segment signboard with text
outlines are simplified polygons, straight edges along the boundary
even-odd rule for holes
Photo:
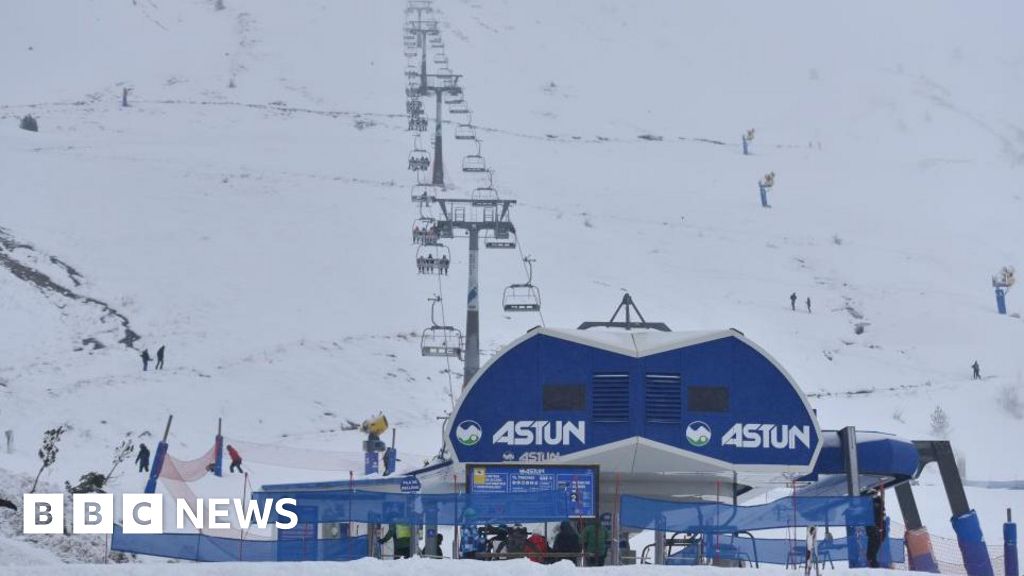
[[[598,514],[599,480],[599,466],[593,466],[493,464],[468,464],[466,468],[467,492],[481,494],[502,494],[517,495],[535,493],[564,493],[567,504],[566,508],[571,518],[596,518]]]

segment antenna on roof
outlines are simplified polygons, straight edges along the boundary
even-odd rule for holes
[[[672,331],[665,323],[657,322],[647,322],[635,304],[629,293],[626,293],[609,321],[605,322],[584,322],[579,325],[578,329],[583,330],[595,327],[622,328],[627,330],[636,329],[652,329],[667,332]],[[640,321],[635,323],[631,317],[631,312],[636,314]],[[615,321],[621,312],[624,312],[624,321]]]

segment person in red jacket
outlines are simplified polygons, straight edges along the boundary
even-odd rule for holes
[[[238,472],[243,473],[245,472],[241,469],[242,459],[240,455],[236,449],[231,445],[227,445],[226,449],[230,458],[231,462],[229,470],[232,473],[236,471],[236,467]]]
[[[549,552],[549,548],[547,540],[536,528],[527,540],[525,545],[525,549],[527,556],[531,561],[544,564],[548,562],[547,553]]]

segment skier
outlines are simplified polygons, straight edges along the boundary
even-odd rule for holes
[[[807,297],[806,301],[805,301],[808,313],[811,313],[811,301],[810,297]]]
[[[236,449],[231,445],[227,445],[226,448],[231,461],[229,471],[233,473],[237,467],[238,473],[244,473],[244,472],[241,466],[242,464],[242,459],[240,455]]]
[[[570,522],[566,520],[561,522],[557,533],[555,537],[554,544],[552,551],[556,554],[555,559],[569,558],[574,564],[578,564],[578,556],[582,549],[579,535]]]
[[[797,299],[797,296],[795,292],[790,295],[791,304],[791,308],[794,312],[795,310],[795,303]]]
[[[143,370],[146,371],[148,370],[148,363],[150,362],[151,358],[149,354],[148,349],[144,349],[140,356],[142,360],[143,366]]]
[[[145,444],[140,444],[138,453],[135,461],[139,467],[139,472],[149,472],[150,460],[150,452]]]
[[[155,370],[162,370],[164,366],[164,356],[165,346],[161,345],[158,349],[156,355],[156,359]]]
[[[599,566],[603,565],[606,551],[606,547],[610,537],[608,529],[598,520],[594,520],[585,526],[581,535],[582,545],[586,555],[586,566]]]
[[[885,537],[885,514],[883,496],[882,491],[877,490],[872,490],[873,524],[867,528],[868,543],[867,556],[869,566],[877,569],[880,565],[877,557],[882,543]]]
[[[972,379],[977,380],[981,380],[980,369],[980,365],[976,359],[975,362],[971,365],[973,372]]]
[[[446,255],[442,255],[442,256],[439,262],[440,266],[440,272],[447,276],[448,270],[450,262]]]
[[[394,552],[393,556],[396,558],[400,557],[407,558],[411,558],[411,527],[406,524],[391,524],[387,532],[384,537],[378,540],[378,544],[383,544],[388,541],[394,540]]]

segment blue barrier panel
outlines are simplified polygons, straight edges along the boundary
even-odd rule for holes
[[[969,576],[993,576],[993,569],[977,516],[976,511],[972,510],[966,514],[950,519],[957,537],[958,543],[961,550],[966,570]]]
[[[1019,564],[1017,544],[1017,528],[1015,523],[1008,522],[1004,524],[1003,532],[1004,538],[1004,576],[1019,576]]]
[[[709,538],[701,553],[704,558],[717,558],[721,560],[736,560],[751,565],[758,563],[786,565],[802,564],[806,556],[806,540],[751,538],[747,536],[738,536],[730,534],[722,534],[715,537]],[[819,541],[817,547],[819,562],[830,563],[848,560],[848,543],[845,537]],[[882,548],[879,554],[880,562],[887,565],[906,562],[904,541],[900,539],[892,539],[891,546]],[[671,554],[666,560],[666,564],[683,565],[692,565],[696,563],[699,551],[697,545],[691,545]]]
[[[866,497],[813,497],[785,498],[767,504],[754,506],[733,506],[729,504],[710,502],[685,502],[663,501],[626,495],[621,497],[620,514],[620,524],[627,527],[641,529],[654,529],[658,527],[667,531],[696,533],[717,532],[733,532],[741,530],[756,530],[797,526],[863,526],[872,524],[872,508],[870,499]]]
[[[282,561],[321,560],[338,561],[358,559],[367,556],[368,542],[366,536],[321,540],[311,539],[297,549],[281,549],[277,540],[245,540],[210,536],[196,533],[124,534],[120,526],[116,524],[111,542],[111,549],[116,551],[203,562],[244,561]]]
[[[493,494],[489,493],[445,494],[390,493],[336,490],[311,492],[255,492],[253,498],[261,503],[267,499],[294,498],[297,504],[296,510],[299,523],[328,522],[397,523],[414,524],[423,521],[424,514],[436,515],[436,523],[441,525],[562,521],[568,517],[572,508],[571,494],[561,490],[516,494]]]

